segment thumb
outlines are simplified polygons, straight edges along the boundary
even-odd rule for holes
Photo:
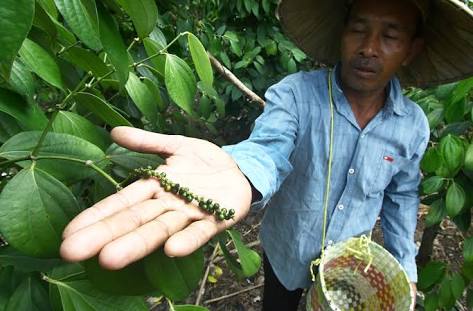
[[[176,135],[168,135],[150,132],[136,128],[120,126],[121,127],[115,127],[111,132],[112,139],[118,144],[126,148],[137,152],[159,154],[167,156],[174,155],[182,145],[185,138],[184,136]]]

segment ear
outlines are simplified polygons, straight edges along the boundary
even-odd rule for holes
[[[423,50],[425,46],[425,42],[424,38],[420,37],[416,37],[411,44],[411,47],[409,52],[405,60],[403,61],[402,66],[406,66],[410,64]]]

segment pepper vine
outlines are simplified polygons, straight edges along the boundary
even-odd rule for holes
[[[134,170],[134,176],[147,179],[148,178],[156,178],[160,184],[166,192],[170,192],[176,194],[188,203],[195,201],[197,202],[199,207],[207,212],[216,216],[218,220],[228,220],[233,219],[235,214],[235,210],[231,209],[221,208],[219,203],[214,202],[210,199],[207,199],[201,196],[199,196],[190,191],[189,188],[182,186],[169,180],[164,172],[159,172],[155,171],[152,167],[148,166],[147,168],[139,168]]]

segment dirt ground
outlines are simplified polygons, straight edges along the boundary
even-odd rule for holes
[[[264,275],[262,269],[254,276],[245,280],[239,281],[226,266],[225,261],[217,257],[214,264],[210,264],[210,275],[215,271],[215,266],[222,268],[223,273],[218,279],[216,283],[205,282],[200,300],[200,305],[204,306],[212,311],[257,311],[261,310],[262,303]],[[456,228],[454,224],[447,220],[441,224],[442,230],[434,242],[434,247],[433,258],[451,263],[455,269],[461,266],[461,255],[462,248],[459,242],[463,240],[460,233]],[[256,250],[261,256],[261,249],[258,238],[259,227],[262,216],[261,214],[255,214],[248,217],[236,227],[244,236],[244,242],[248,244],[253,245],[252,249]],[[426,208],[421,208],[419,214],[419,220],[416,235],[416,240],[419,246],[424,227],[423,220],[427,212]],[[378,224],[373,233],[373,239],[379,243],[382,243],[382,233]],[[187,299],[186,303],[195,304],[197,299],[198,291]],[[155,306],[154,311],[164,311],[169,309],[163,303]],[[299,311],[306,310],[304,295],[299,306]],[[462,311],[467,311],[467,308],[462,305],[457,305],[455,310]],[[210,253],[207,258],[211,257]]]

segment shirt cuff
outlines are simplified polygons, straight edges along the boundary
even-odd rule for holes
[[[251,211],[258,211],[264,208],[270,199],[271,185],[268,181],[265,171],[261,164],[254,158],[248,155],[244,150],[240,150],[236,146],[238,145],[232,145],[228,146],[224,146],[221,148],[231,156],[238,166],[240,170],[246,177],[254,188],[261,194],[261,199],[252,203],[251,206]]]

